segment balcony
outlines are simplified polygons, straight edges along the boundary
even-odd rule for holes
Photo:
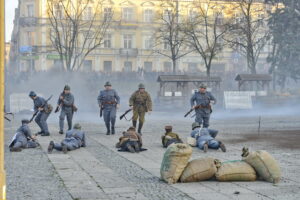
[[[120,51],[119,52],[120,56],[131,57],[136,57],[138,54],[138,50],[137,48],[133,48],[129,49],[122,48],[118,50]]]
[[[38,22],[38,18],[32,17],[21,17],[20,16],[19,21],[20,26],[37,26]]]

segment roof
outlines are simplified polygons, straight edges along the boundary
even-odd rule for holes
[[[222,81],[221,77],[216,77],[218,76],[212,77],[203,76],[191,75],[159,75],[157,81],[160,82],[220,82]]]
[[[272,81],[272,76],[268,74],[238,74],[235,79],[237,81]]]

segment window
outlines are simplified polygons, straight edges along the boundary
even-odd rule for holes
[[[27,16],[30,17],[34,17],[34,5],[33,4],[29,4],[28,6],[27,4]]]
[[[149,9],[146,9],[144,12],[144,21],[147,22],[152,22],[153,20],[153,10]]]
[[[63,18],[63,14],[62,10],[63,10],[62,6],[58,5],[57,4],[54,8],[54,13],[55,17],[59,19]]]
[[[112,61],[104,61],[104,72],[107,73],[111,73],[112,71]]]
[[[170,46],[168,42],[166,40],[164,43],[164,50],[170,50]]]
[[[191,72],[197,72],[198,70],[198,68],[197,63],[188,63],[188,71]]]
[[[133,19],[133,8],[123,8],[123,15],[122,16],[123,20],[128,21],[132,21]]]
[[[112,8],[104,8],[104,13],[103,11],[104,15],[103,17],[106,19],[108,18],[108,19],[112,17]]]
[[[152,62],[144,62],[144,68],[145,72],[152,72]]]
[[[221,12],[216,12],[215,14],[214,12],[215,21],[217,25],[222,25],[223,23],[223,13]]]
[[[144,48],[147,49],[152,49],[153,47],[153,42],[151,36],[146,36],[144,40]]]
[[[123,36],[124,46],[125,49],[129,49],[132,48],[133,44],[132,46],[132,40],[133,36],[128,34],[127,34]]]
[[[86,7],[84,11],[84,20],[92,20],[92,7]]]
[[[172,72],[172,63],[170,62],[164,62],[164,72]]]
[[[92,61],[90,60],[84,60],[83,65],[83,70],[88,72],[91,71],[92,71]]]
[[[25,37],[25,41],[27,41],[27,45],[29,46],[33,46],[34,44],[34,40],[35,36],[34,38],[34,32],[30,31],[28,31]]]
[[[124,64],[124,71],[127,72],[132,72],[132,62],[130,61],[125,61]]]
[[[111,38],[112,38],[111,34],[106,34],[104,37],[104,48],[111,48],[112,46]]]

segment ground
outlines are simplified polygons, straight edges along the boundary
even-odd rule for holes
[[[228,113],[224,115],[214,113],[211,122],[211,127],[219,130],[218,139],[224,142],[228,151],[224,153],[219,150],[210,150],[206,153],[194,147],[192,158],[209,157],[217,158],[223,161],[241,159],[241,149],[245,146],[253,150],[265,150],[272,154],[279,163],[282,171],[282,179],[280,183],[275,185],[264,181],[246,182],[227,182],[207,181],[195,183],[180,183],[169,185],[160,180],[160,166],[165,149],[161,145],[161,137],[165,125],[173,125],[174,129],[185,140],[189,134],[193,118],[183,118],[181,114],[153,112],[151,116],[146,116],[146,122],[143,133],[144,147],[149,150],[136,154],[117,151],[114,146],[123,131],[130,126],[130,122],[118,120],[117,129],[117,134],[113,136],[106,136],[103,121],[97,118],[96,114],[88,113],[75,116],[74,122],[80,122],[87,135],[87,147],[65,154],[55,151],[51,154],[46,153],[48,144],[52,140],[59,142],[65,137],[58,134],[58,116],[53,114],[49,120],[51,136],[37,138],[42,148],[34,149],[26,149],[19,153],[12,153],[8,151],[7,145],[19,125],[20,119],[25,116],[18,116],[10,123],[6,123],[5,134],[6,143],[5,150],[5,165],[7,176],[7,200],[65,200],[72,199],[81,200],[112,199],[116,200],[127,199],[135,199],[139,200],[148,199],[158,200],[181,199],[286,199],[300,199],[300,116],[296,114],[290,115],[266,115],[261,117],[260,131],[258,127],[259,116],[253,115],[236,115],[236,113]],[[38,132],[37,125],[33,122],[30,126],[34,132]]]

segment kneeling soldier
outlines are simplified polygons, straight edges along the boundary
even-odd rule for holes
[[[130,127],[126,132],[124,130],[123,135],[123,136],[119,138],[119,142],[116,144],[116,148],[118,148],[122,151],[128,151],[132,153],[136,153],[135,152],[139,153],[141,149],[142,145],[142,139],[140,135],[141,134],[136,133],[136,131],[134,127]]]
[[[12,140],[12,141],[9,146],[10,150],[11,151],[18,152],[22,151],[22,148],[35,148],[40,145],[35,141],[35,136],[33,136],[31,135],[31,131],[28,125],[29,124],[29,120],[24,119],[23,118],[21,127],[18,129]]]
[[[166,132],[164,136],[162,136],[162,143],[164,148],[165,146],[165,148],[174,143],[183,143],[181,139],[179,137],[177,133],[172,132],[172,126],[165,126],[165,130]]]
[[[62,152],[67,153],[67,151],[71,151],[77,149],[81,147],[86,147],[85,133],[82,131],[81,130],[81,125],[77,123],[76,123],[73,128],[73,129],[66,132],[66,138],[59,144],[52,141],[50,143],[48,147],[48,153],[52,153],[53,149],[55,149],[59,151],[64,151]]]
[[[192,125],[192,128],[191,137],[194,137],[197,141],[197,146],[205,152],[207,152],[208,148],[215,149],[219,149],[220,147],[222,151],[225,152],[226,152],[226,148],[224,144],[220,141],[216,140],[215,138],[218,132],[219,131],[211,129],[205,128],[201,128],[200,124],[198,122],[194,122]]]

